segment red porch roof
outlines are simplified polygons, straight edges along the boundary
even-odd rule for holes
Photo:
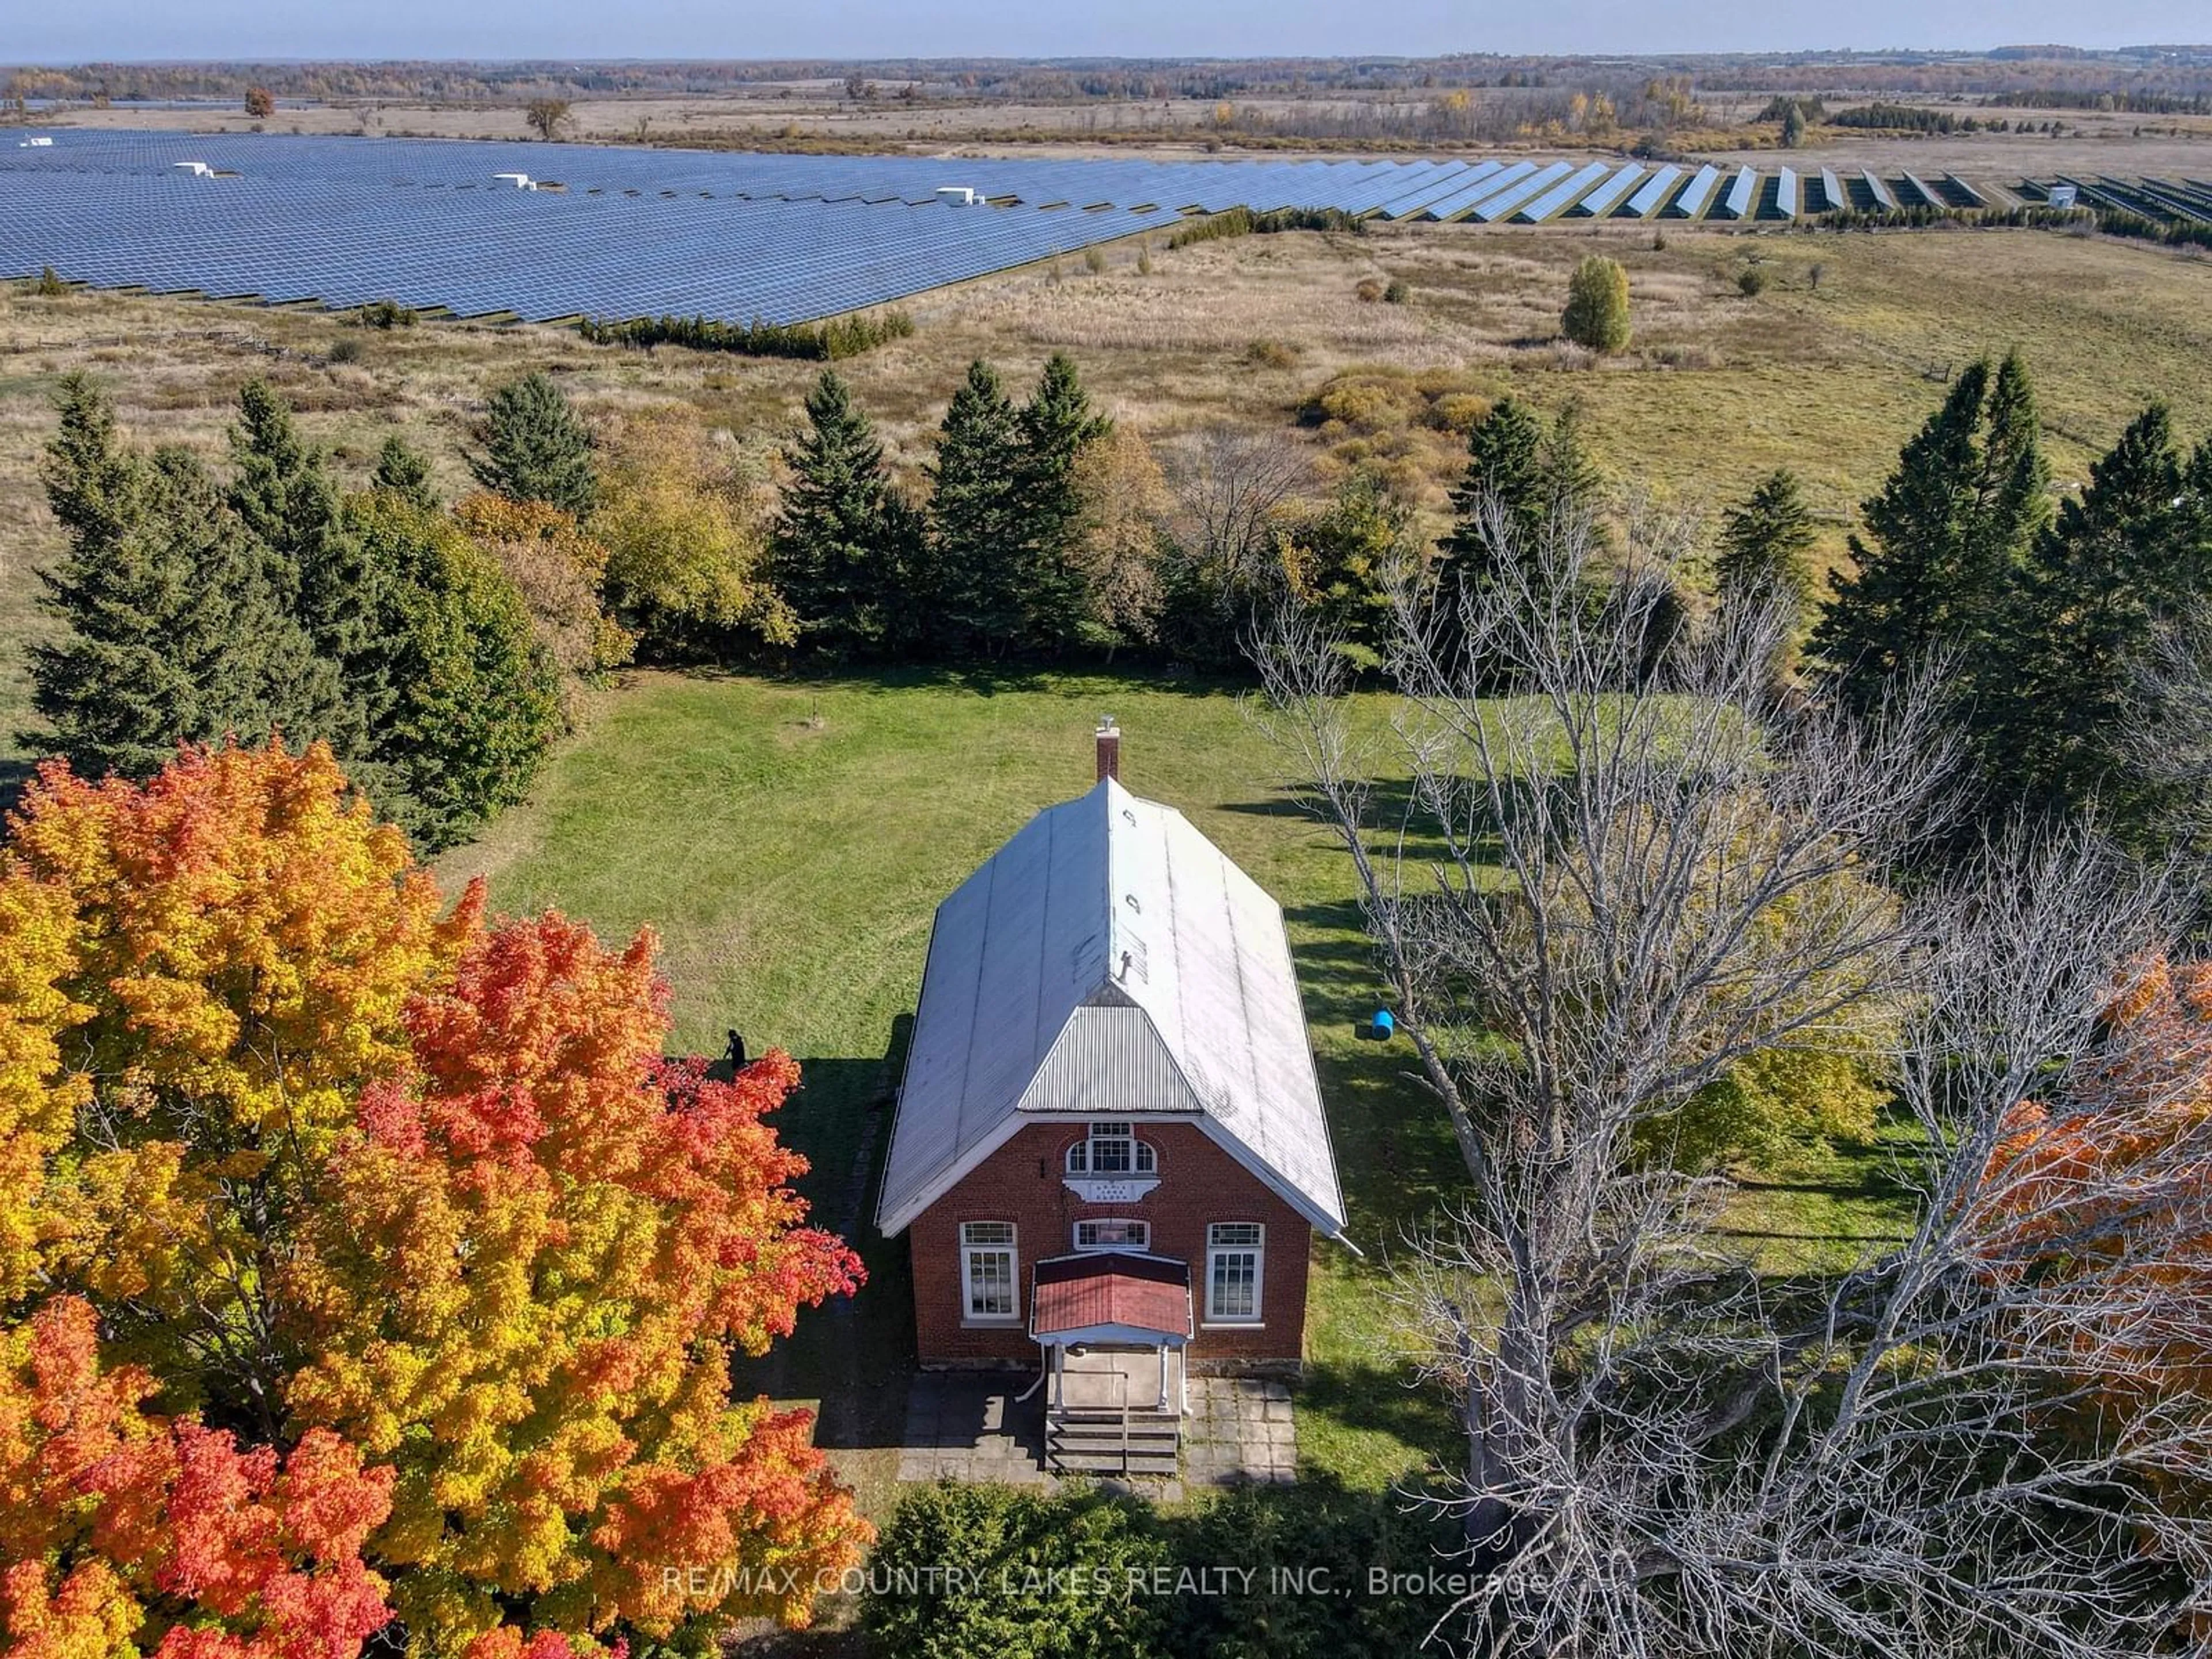
[[[1030,1335],[1041,1340],[1111,1326],[1186,1340],[1192,1334],[1192,1306],[1188,1265],[1181,1261],[1131,1253],[1100,1252],[1038,1261],[1034,1269]]]

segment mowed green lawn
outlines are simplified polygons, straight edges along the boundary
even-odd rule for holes
[[[846,1231],[865,1251],[872,1281],[848,1308],[811,1314],[750,1381],[781,1397],[821,1401],[822,1431],[874,1510],[887,1498],[912,1345],[902,1244],[872,1233],[872,1176],[887,1143],[899,1049],[919,987],[934,906],[1036,811],[1091,786],[1095,721],[1110,713],[1123,727],[1123,780],[1137,793],[1176,806],[1276,896],[1286,912],[1358,1247],[1316,1243],[1301,1423],[1301,1455],[1315,1473],[1379,1489],[1453,1449],[1444,1407],[1408,1387],[1389,1287],[1389,1263],[1409,1234],[1454,1196],[1460,1166],[1443,1117],[1409,1079],[1410,1051],[1359,1041],[1354,1027],[1377,1006],[1380,983],[1353,899],[1349,866],[1322,826],[1298,809],[1280,756],[1231,691],[1169,680],[1053,675],[997,679],[905,675],[815,682],[647,674],[608,696],[582,734],[560,750],[530,804],[506,816],[483,842],[441,860],[447,883],[483,873],[502,911],[559,907],[615,937],[650,924],[661,937],[680,1049],[718,1054],[726,1027],[799,1057],[809,1080],[782,1113],[781,1133],[814,1163],[804,1187],[823,1223]],[[1771,1232],[1783,1251],[1886,1226],[1887,1217],[1857,1196],[1858,1167],[1848,1160],[1760,1193],[1745,1228]]]

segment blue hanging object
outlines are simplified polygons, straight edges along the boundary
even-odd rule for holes
[[[1370,1029],[1375,1040],[1389,1041],[1395,1032],[1395,1018],[1388,1010],[1378,1010],[1375,1013]]]

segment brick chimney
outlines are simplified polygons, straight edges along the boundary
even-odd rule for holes
[[[1102,718],[1096,733],[1097,766],[1097,780],[1119,779],[1120,732],[1112,716]]]

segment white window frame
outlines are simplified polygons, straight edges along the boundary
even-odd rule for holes
[[[1067,1175],[1109,1180],[1128,1180],[1157,1176],[1157,1158],[1153,1146],[1136,1136],[1134,1122],[1126,1120],[1101,1120],[1090,1123],[1085,1138],[1069,1147],[1065,1162]],[[1127,1167],[1115,1170],[1099,1170],[1094,1147],[1103,1143],[1108,1145],[1127,1145]]]
[[[1150,1252],[1150,1223],[1140,1218],[1115,1217],[1079,1219],[1073,1224],[1073,1249],[1079,1253],[1115,1251]],[[1095,1237],[1089,1243],[1085,1239],[1085,1229],[1117,1228],[1133,1231],[1134,1237],[1103,1243]]]
[[[1265,1227],[1263,1224],[1236,1222],[1208,1224],[1205,1274],[1205,1324],[1212,1326],[1258,1327],[1264,1324]],[[1222,1312],[1216,1305],[1218,1265],[1229,1258],[1247,1257],[1250,1260],[1251,1303],[1249,1314]]]
[[[1018,1323],[1020,1317],[1018,1232],[1016,1223],[1002,1221],[963,1222],[959,1228],[960,1268],[963,1301],[963,1323],[969,1325],[1007,1325]],[[978,1310],[978,1289],[988,1287],[980,1283],[976,1269],[983,1258],[1003,1258],[1006,1306],[1004,1311]]]

